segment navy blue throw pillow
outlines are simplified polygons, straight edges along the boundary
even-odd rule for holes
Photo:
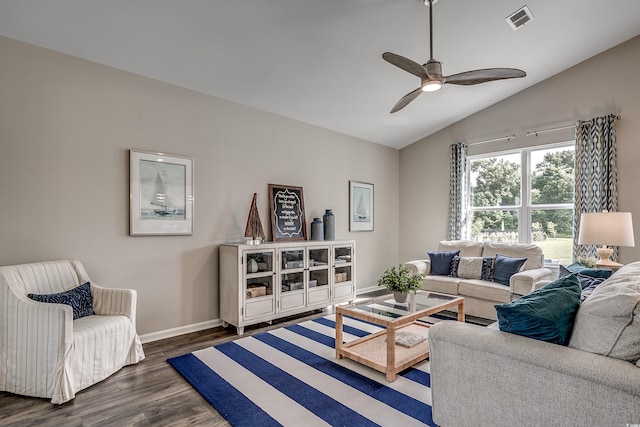
[[[581,288],[577,276],[572,274],[558,279],[522,297],[505,304],[495,305],[500,330],[540,340],[563,345],[567,345],[570,338],[576,313],[580,302]]]
[[[513,258],[497,254],[494,265],[494,272],[493,281],[508,286],[510,283],[510,279],[512,275],[520,271],[520,268],[524,265],[528,258]]]
[[[586,275],[580,274],[576,274],[582,289],[581,296],[581,302],[591,295],[591,294],[596,288],[599,285],[607,279],[603,278],[593,277]]]
[[[455,251],[428,252],[427,252],[430,260],[431,266],[431,275],[444,275],[448,276],[450,274],[452,261],[455,256],[459,255],[460,251],[459,250]]]
[[[79,286],[64,292],[52,294],[35,294],[29,293],[28,297],[33,300],[46,303],[51,303],[66,304],[72,307],[74,320],[82,317],[94,315],[92,298],[90,288],[90,283],[87,282]]]

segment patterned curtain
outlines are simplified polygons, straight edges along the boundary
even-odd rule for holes
[[[617,193],[617,180],[615,124],[618,116],[612,115],[602,116],[586,121],[578,121],[576,125],[575,166],[575,209],[573,254],[574,258],[581,257],[597,258],[596,246],[577,245],[581,213],[590,212],[600,212],[604,210],[615,212],[618,206]],[[618,247],[613,247],[614,251],[611,259],[617,262],[618,252]]]
[[[463,232],[466,220],[466,174],[467,152],[467,145],[463,142],[459,142],[450,146],[450,189],[449,212],[448,239],[453,240],[457,240],[463,238]]]

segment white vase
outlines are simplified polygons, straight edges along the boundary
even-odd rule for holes
[[[258,268],[259,269],[257,261],[254,259],[249,259],[247,262],[247,272],[250,273],[254,273],[258,272]]]

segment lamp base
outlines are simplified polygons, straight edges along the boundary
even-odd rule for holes
[[[596,249],[597,253],[600,258],[596,263],[597,268],[608,268],[616,270],[624,265],[610,260],[609,258],[613,252],[613,249],[603,245],[603,246]]]

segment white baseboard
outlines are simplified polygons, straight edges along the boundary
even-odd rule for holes
[[[171,338],[177,336],[189,333],[195,332],[220,326],[222,325],[221,319],[216,319],[207,321],[195,324],[187,325],[156,332],[140,335],[141,342],[144,344],[163,339]],[[379,290],[383,288],[377,286],[373,286],[366,288],[357,290],[357,295]]]
[[[181,335],[221,326],[222,324],[221,319],[216,319],[208,321],[195,324],[187,325],[156,332],[140,335],[140,339],[143,344],[163,339],[170,338]]]
[[[379,290],[385,289],[379,286],[375,285],[370,287],[361,289],[357,289],[356,293],[359,295],[365,293],[376,291],[381,291]]]

